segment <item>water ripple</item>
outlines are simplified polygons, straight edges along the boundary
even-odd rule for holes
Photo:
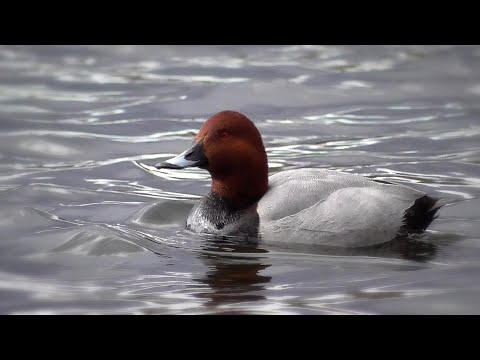
[[[20,46],[0,46],[0,289],[2,293],[0,313],[29,314],[365,314],[418,313],[479,313],[480,290],[478,275],[480,221],[477,212],[480,194],[479,104],[480,52],[476,46],[329,46],[307,45],[265,46]],[[185,219],[195,201],[209,190],[210,178],[204,169],[158,170],[153,165],[181,152],[190,143],[206,117],[225,108],[241,111],[253,119],[263,134],[270,174],[280,170],[316,167],[361,174],[374,179],[400,183],[450,200],[425,234],[383,247],[361,251],[266,246],[238,243],[237,239],[195,235],[185,230]]]

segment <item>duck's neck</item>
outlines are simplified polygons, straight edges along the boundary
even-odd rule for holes
[[[261,198],[265,194],[268,189],[268,167],[263,168],[252,169],[248,172],[239,172],[228,174],[212,174],[212,193],[231,204],[236,210],[242,210],[250,206]]]

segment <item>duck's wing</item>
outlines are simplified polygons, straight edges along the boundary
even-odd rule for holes
[[[413,189],[399,185],[378,183],[360,176],[325,170],[308,169],[283,173],[271,178],[271,189],[259,203],[258,211],[261,220],[262,232],[276,241],[281,241],[281,237],[288,242],[295,238],[304,243],[351,247],[368,246],[388,241],[404,233],[424,230],[434,218],[435,214],[439,207],[437,200]]]
[[[393,184],[378,183],[362,176],[334,171],[321,169],[295,169],[277,173],[269,177],[269,190],[258,203],[258,211],[262,213],[263,218],[273,220],[277,220],[297,213],[317,203],[325,200],[337,190],[349,188],[372,188],[381,189],[386,193],[395,194],[401,196],[409,196],[412,200],[412,206],[415,199],[422,197],[425,194],[410,188]]]

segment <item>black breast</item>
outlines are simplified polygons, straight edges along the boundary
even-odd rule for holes
[[[187,221],[187,229],[197,232],[205,232],[228,236],[238,236],[250,238],[258,238],[259,218],[256,208],[256,204],[242,210],[238,210],[229,202],[212,193],[210,193],[201,199],[199,203],[192,209]]]

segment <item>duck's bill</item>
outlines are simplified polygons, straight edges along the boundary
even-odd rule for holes
[[[199,140],[194,146],[175,157],[155,165],[156,169],[182,169],[188,167],[198,167],[203,168],[208,165],[208,161],[204,153],[203,146],[203,142]]]

